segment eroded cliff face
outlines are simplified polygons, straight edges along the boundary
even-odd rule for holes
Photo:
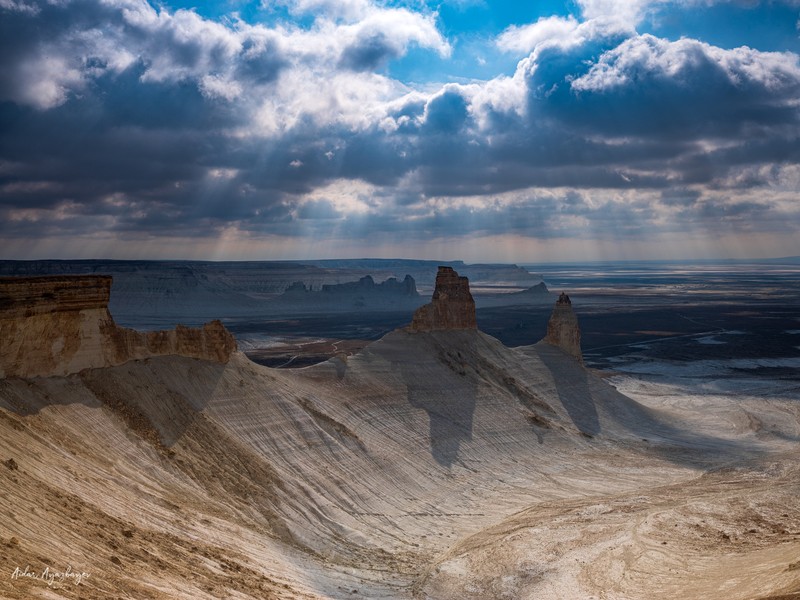
[[[85,369],[117,365],[132,360],[161,355],[179,355],[225,363],[236,349],[235,339],[218,320],[197,329],[181,326],[169,331],[141,332],[116,326],[108,309],[112,280],[111,276],[91,276],[0,277],[0,377],[27,377],[65,375]]]
[[[571,301],[568,295],[562,292],[556,303],[548,323],[545,341],[562,349],[582,363],[582,354],[580,344],[580,330],[577,318],[572,308]]]
[[[419,308],[414,314],[409,330],[414,331],[458,330],[463,329],[477,329],[475,306],[474,300],[469,289],[469,280],[465,277],[460,277],[452,267],[439,266],[434,291],[431,302]]]

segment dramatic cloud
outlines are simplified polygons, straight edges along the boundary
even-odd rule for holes
[[[236,235],[278,243],[321,238],[395,249],[405,240],[532,239],[626,240],[643,244],[654,237],[723,230],[726,235],[789,237],[800,229],[800,208],[794,199],[800,166],[800,59],[794,50],[764,51],[743,44],[723,47],[693,38],[670,39],[636,29],[649,14],[725,4],[708,0],[646,1],[582,0],[577,15],[541,15],[530,23],[512,24],[485,44],[519,61],[515,69],[487,80],[413,83],[394,71],[409,61],[448,61],[461,51],[457,35],[446,40],[439,16],[419,2],[380,4],[366,0],[292,0],[264,3],[261,20],[232,15],[213,18],[194,11],[156,7],[142,0],[74,0],[59,2],[0,1],[0,226],[7,255],[52,247],[38,241],[68,238],[96,241],[173,238],[227,240]]]

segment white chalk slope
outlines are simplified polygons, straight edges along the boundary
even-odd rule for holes
[[[709,415],[696,427],[677,409],[648,408],[623,395],[557,349],[544,344],[513,350],[476,331],[411,334],[398,330],[354,356],[295,371],[278,371],[256,365],[237,353],[226,366],[186,358],[160,357],[60,378],[0,381],[0,459],[14,464],[0,464],[0,597],[7,598],[601,598],[755,598],[800,590],[800,518],[797,457],[798,411],[790,401],[762,407],[717,405],[718,420]],[[14,568],[28,565],[32,570],[73,568],[90,574],[78,587],[72,581],[52,588],[34,578],[11,579]],[[747,417],[759,409],[758,427]]]

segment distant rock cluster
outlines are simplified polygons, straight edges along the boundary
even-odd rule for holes
[[[112,280],[110,276],[76,275],[37,277],[0,277],[0,356],[0,377],[25,377],[65,375],[85,369],[117,365],[132,360],[161,355],[179,355],[224,363],[236,349],[236,341],[218,320],[198,328],[191,328],[179,325],[175,330],[143,332],[117,326],[108,309]]]
[[[337,294],[367,291],[374,291],[392,294],[417,297],[416,281],[410,275],[406,275],[402,283],[395,278],[390,278],[380,284],[376,284],[374,280],[370,275],[362,277],[358,282],[349,282],[341,284],[326,284],[322,286],[322,293]]]
[[[419,305],[420,299],[414,278],[408,275],[401,281],[393,277],[377,284],[371,275],[367,275],[356,281],[334,284],[323,284],[320,290],[315,290],[300,281],[293,282],[284,293],[272,302],[273,307],[284,305],[297,309],[307,305],[317,306],[321,310],[333,311],[342,310],[362,309],[366,308],[376,310],[394,308],[414,307]]]
[[[435,283],[435,289],[430,303],[421,307],[414,313],[412,322],[408,329],[415,332],[445,330],[472,329],[477,329],[475,302],[470,291],[468,278],[459,276],[457,272],[451,267],[439,266]]]
[[[582,355],[580,343],[580,330],[577,318],[572,308],[571,300],[567,294],[562,292],[557,301],[548,323],[545,341],[559,347],[582,363]]]

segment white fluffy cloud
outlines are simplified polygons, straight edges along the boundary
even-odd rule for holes
[[[541,18],[535,23],[519,27],[513,26],[504,31],[496,40],[497,45],[502,51],[520,54],[537,54],[542,48],[557,48],[564,52],[594,41],[617,37],[627,37],[635,35],[635,30],[624,20],[613,17],[600,17],[581,22],[570,16],[566,18],[555,16]]]
[[[649,35],[642,35],[627,40],[613,49],[604,53],[588,72],[572,82],[573,89],[580,91],[606,91],[612,88],[639,85],[654,78],[659,78],[673,82],[678,85],[701,87],[704,82],[692,79],[713,71],[725,77],[731,85],[741,89],[754,88],[764,94],[775,95],[776,102],[787,102],[787,94],[797,91],[800,84],[800,57],[792,53],[762,52],[746,47],[725,50],[696,40],[684,39],[672,42]],[[789,98],[796,105],[800,104],[795,98]]]
[[[572,16],[566,18],[555,16],[541,18],[534,23],[522,26],[513,26],[504,31],[497,40],[497,44],[500,49],[509,52],[528,54],[544,43],[555,42],[570,38],[579,27],[579,22]]]

